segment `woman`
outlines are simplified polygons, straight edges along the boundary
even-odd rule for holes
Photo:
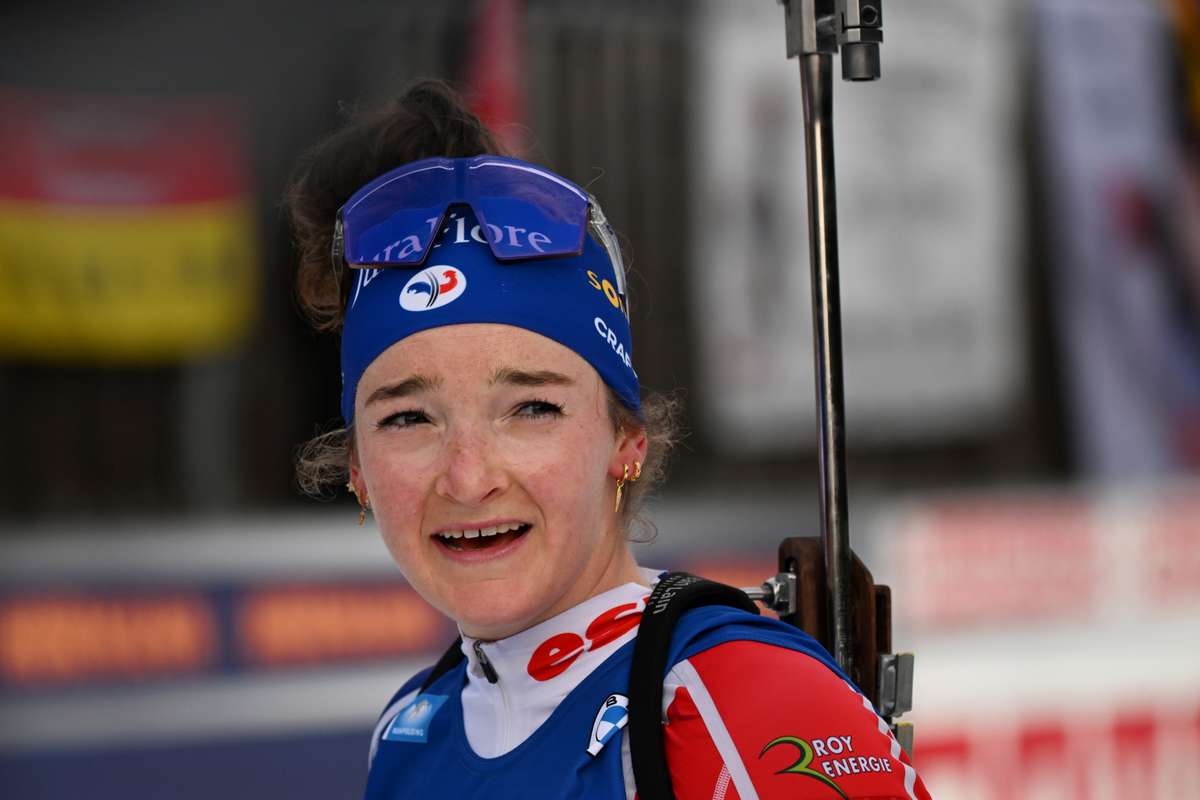
[[[634,789],[624,725],[631,648],[655,573],[636,566],[625,531],[644,488],[657,479],[670,433],[666,403],[641,395],[634,369],[620,252],[597,204],[575,185],[539,166],[504,158],[491,135],[444,84],[426,81],[411,87],[395,104],[336,133],[304,157],[288,200],[302,255],[297,284],[302,304],[322,328],[342,331],[344,429],[311,443],[299,466],[310,488],[337,475],[373,514],[390,552],[413,589],[459,624],[464,661],[434,677],[425,671],[406,683],[387,706],[374,733],[366,797],[633,797]],[[875,713],[812,640],[787,626],[726,609],[693,612],[664,685],[667,758],[676,797],[927,797],[924,787]]]

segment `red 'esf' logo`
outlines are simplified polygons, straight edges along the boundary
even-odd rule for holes
[[[590,623],[582,636],[574,632],[566,632],[554,635],[542,642],[534,651],[527,665],[527,671],[535,680],[546,681],[556,677],[570,667],[583,653],[597,649],[619,638],[639,624],[645,607],[645,597],[640,601],[619,605],[602,612]]]

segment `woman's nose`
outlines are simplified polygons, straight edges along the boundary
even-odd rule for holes
[[[447,445],[444,465],[434,485],[438,494],[458,504],[477,507],[502,493],[508,482],[507,473],[502,466],[492,438],[482,431],[460,430],[451,433]]]

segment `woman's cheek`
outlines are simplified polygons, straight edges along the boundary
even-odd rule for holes
[[[405,502],[402,498],[390,497],[384,508],[376,510],[375,518],[379,534],[394,562],[408,581],[416,586],[425,583],[421,573],[423,567],[427,566],[423,561],[426,555],[422,551],[422,541],[419,516],[411,513],[412,504]]]
[[[379,440],[371,443],[361,457],[362,468],[369,487],[380,493],[392,494],[421,491],[420,484],[429,480],[429,475],[435,467],[439,452],[436,441],[429,441],[427,437],[408,436],[402,441]]]
[[[416,469],[411,465],[386,463],[377,465],[375,469],[367,474],[367,482],[371,492],[372,512],[386,545],[398,562],[404,554],[418,544],[421,533],[421,522],[428,493],[425,486],[426,477],[424,472]]]
[[[379,488],[380,495],[376,507],[377,515],[382,514],[388,522],[406,527],[418,527],[427,492],[417,480],[419,476],[411,470],[395,470],[384,473]]]

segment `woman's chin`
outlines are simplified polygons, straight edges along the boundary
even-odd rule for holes
[[[502,599],[495,597],[486,598],[480,603],[476,597],[468,603],[459,605],[449,611],[451,616],[457,620],[461,631],[472,638],[491,640],[505,638],[528,628],[539,621],[539,609],[535,608],[534,604],[522,598],[514,598],[510,596]]]

